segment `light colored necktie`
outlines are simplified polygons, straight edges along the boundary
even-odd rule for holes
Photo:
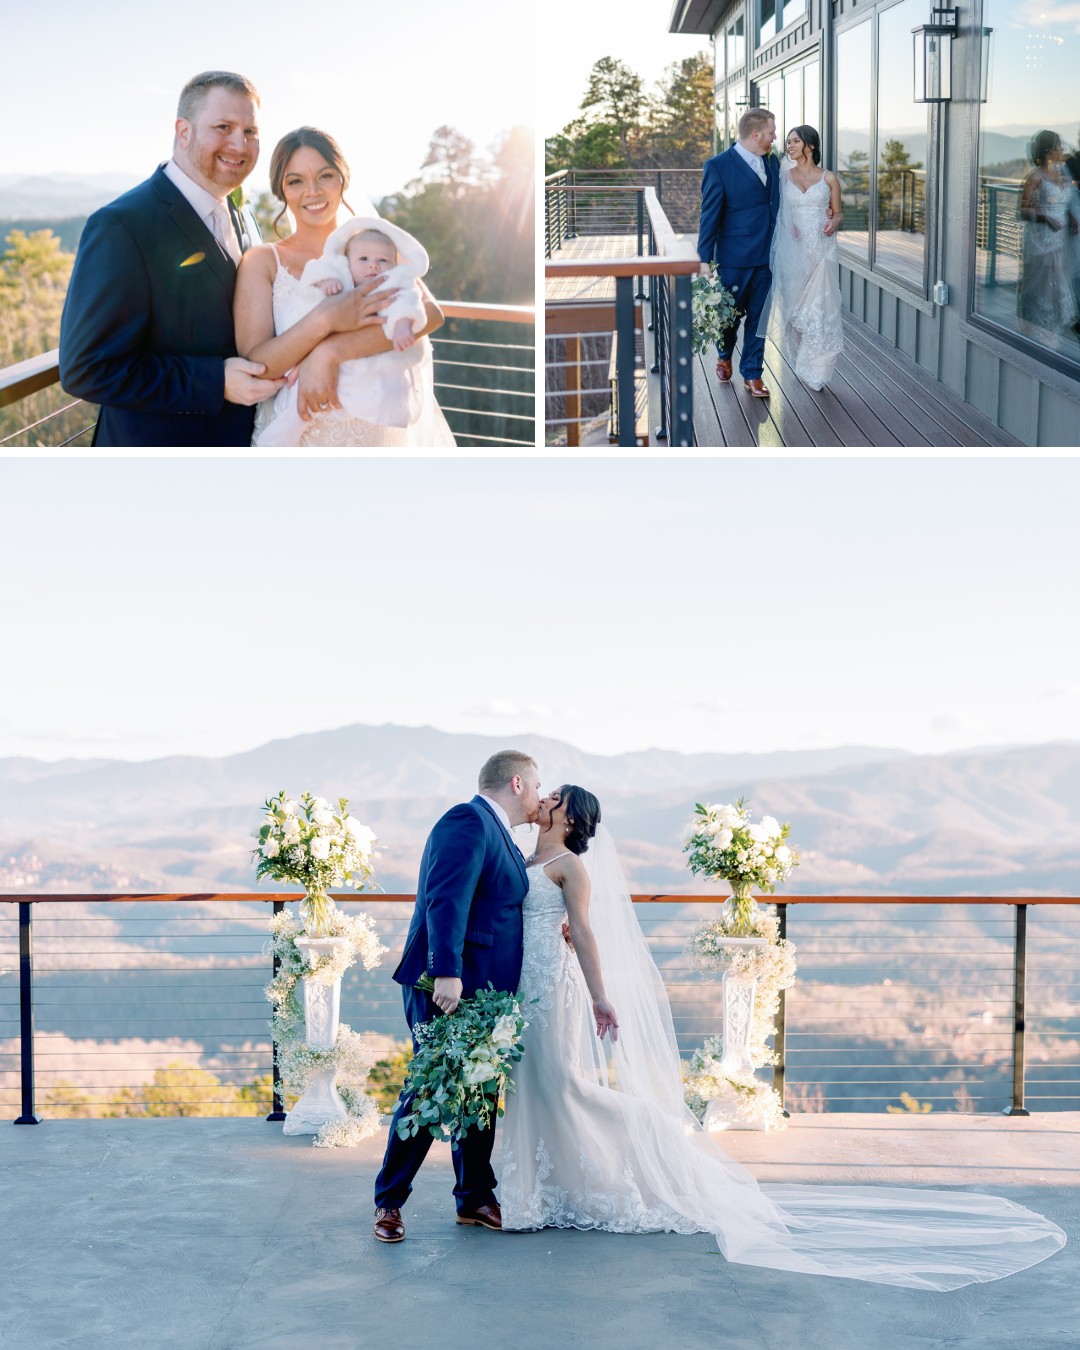
[[[225,251],[235,264],[239,265],[242,255],[239,243],[228,207],[225,202],[217,202],[212,211],[211,216],[215,224],[215,235]]]
[[[757,156],[755,160],[756,169],[760,180],[764,186],[767,186],[767,174],[763,157]]]

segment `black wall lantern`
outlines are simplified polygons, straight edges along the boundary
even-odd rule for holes
[[[954,8],[934,8],[930,23],[913,28],[914,42],[914,102],[919,103],[947,103],[952,98],[952,44],[958,27],[958,10]]]

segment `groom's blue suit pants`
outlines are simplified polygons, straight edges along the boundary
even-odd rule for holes
[[[390,1134],[383,1166],[376,1180],[375,1203],[378,1208],[401,1208],[411,1191],[413,1180],[420,1168],[432,1143],[432,1136],[426,1127],[413,1137],[402,1139],[397,1134],[397,1122],[412,1110],[413,1094],[407,1093],[400,1098],[390,1126]],[[456,1179],[454,1194],[458,1211],[468,1211],[493,1202],[496,1181],[490,1162],[495,1138],[495,1124],[494,1120],[487,1129],[472,1128],[451,1150]],[[429,995],[407,984],[403,990],[406,1017],[416,1046],[415,1028],[419,1023],[431,1020],[438,1013]]]
[[[751,267],[726,267],[718,262],[717,266],[720,279],[723,285],[734,292],[740,314],[745,315],[740,366],[740,373],[744,379],[760,378],[763,372],[765,344],[765,337],[758,334],[759,322],[771,289],[772,277],[768,264]],[[717,347],[718,356],[727,359],[731,358],[738,330],[738,318],[735,325],[724,333]]]

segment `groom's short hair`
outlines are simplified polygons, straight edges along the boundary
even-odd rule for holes
[[[529,767],[536,768],[535,760],[527,753],[514,750],[504,750],[496,753],[489,758],[480,769],[478,780],[478,787],[481,792],[501,790],[507,786],[514,777],[522,773]]]
[[[745,139],[748,135],[763,130],[770,121],[775,121],[775,115],[770,111],[764,108],[753,108],[746,111],[740,118],[738,130],[739,139]]]
[[[236,94],[247,97],[258,107],[261,103],[259,94],[252,82],[242,75],[227,71],[216,70],[203,72],[192,77],[181,91],[178,103],[177,117],[190,122],[198,111],[210,90],[214,88],[224,88]]]

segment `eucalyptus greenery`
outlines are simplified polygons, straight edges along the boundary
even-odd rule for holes
[[[729,290],[722,285],[715,263],[708,263],[708,274],[694,276],[691,285],[691,305],[692,319],[691,346],[694,353],[700,355],[714,353],[723,336],[736,324],[740,312],[735,295],[736,288]]]
[[[469,999],[462,999],[453,1013],[439,1016],[415,1028],[417,1046],[402,1093],[414,1093],[412,1110],[397,1122],[400,1138],[414,1137],[426,1128],[434,1139],[457,1141],[471,1129],[489,1127],[494,1117],[504,1115],[499,1096],[514,1089],[508,1071],[521,1057],[521,1036],[527,1024],[517,1000],[511,993],[498,991],[490,984]],[[416,987],[432,993],[433,983],[425,976]]]

